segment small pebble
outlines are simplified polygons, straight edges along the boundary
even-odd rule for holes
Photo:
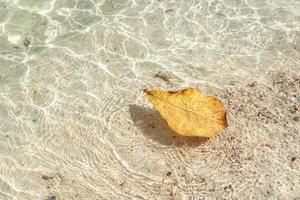
[[[174,9],[169,9],[165,10],[165,13],[168,13],[174,11]]]
[[[296,157],[292,157],[291,160],[293,163],[296,159]]]
[[[42,175],[42,179],[45,180],[49,180],[54,178],[54,176]]]
[[[256,82],[253,82],[247,85],[250,87],[252,87],[256,86]]]

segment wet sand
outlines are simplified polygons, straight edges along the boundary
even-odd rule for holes
[[[300,3],[296,0],[270,2],[257,0],[245,1],[226,0],[222,1],[115,1],[67,1],[17,0],[0,4],[0,199],[52,199],[258,199],[300,199],[300,122]],[[175,134],[145,98],[142,90],[147,88],[179,89],[187,87],[196,87],[207,94],[216,96],[222,101],[228,110],[229,127],[220,135],[209,139],[181,137]]]

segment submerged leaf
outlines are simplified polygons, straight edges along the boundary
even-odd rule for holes
[[[150,101],[160,113],[167,122],[170,127],[176,132],[181,135],[186,136],[211,137],[216,135],[228,126],[226,116],[226,110],[222,103],[216,98],[212,96],[207,96],[194,88],[190,88],[182,90],[173,92],[174,91],[152,90],[144,89],[147,97]]]

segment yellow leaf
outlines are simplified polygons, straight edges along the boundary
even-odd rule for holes
[[[153,90],[144,89],[144,91],[148,99],[155,107],[159,111],[161,115],[167,122],[170,127],[176,132],[181,135],[186,136],[211,137],[216,135],[228,126],[226,116],[226,110],[223,104],[216,98],[212,96],[207,96],[194,88],[190,88],[182,90],[173,92],[174,91]]]

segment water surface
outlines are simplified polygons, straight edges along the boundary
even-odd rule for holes
[[[300,110],[300,2],[296,0],[222,0],[180,1],[150,0],[5,0],[0,2],[0,199],[107,199],[300,199],[300,147],[299,126]],[[222,100],[228,109],[229,127],[219,136],[210,140],[182,138],[175,135],[146,100],[142,91],[146,87],[153,88],[176,89],[187,87],[195,87]]]

